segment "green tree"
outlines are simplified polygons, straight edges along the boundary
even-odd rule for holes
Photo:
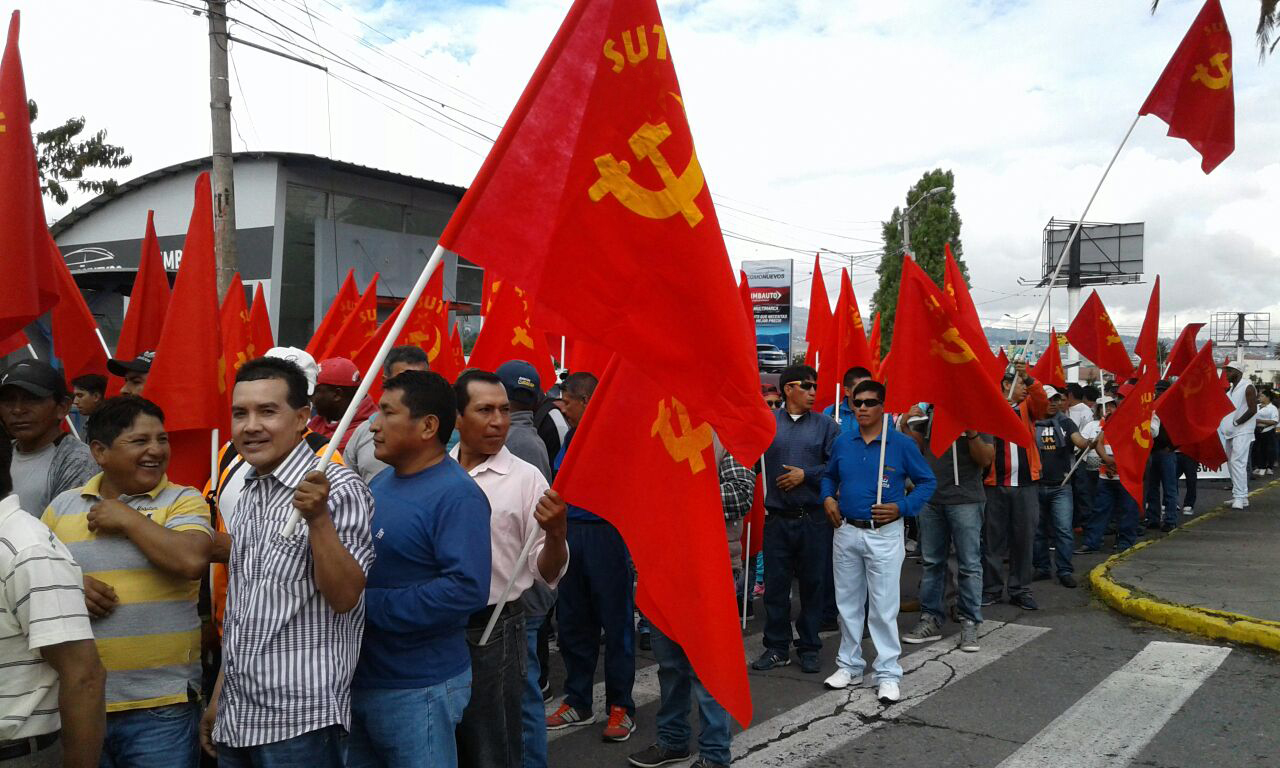
[[[1280,25],[1280,0],[1259,0],[1259,20],[1255,33],[1261,59],[1273,52],[1280,42],[1280,38],[1273,39],[1276,30]],[[1156,11],[1160,0],[1152,0],[1152,14]]]
[[[954,256],[967,281],[968,272],[963,259],[963,249],[960,239],[961,219],[955,208],[954,175],[950,170],[935,169],[926,173],[907,193],[906,199],[910,212],[910,239],[912,255],[923,269],[938,285],[942,286],[945,263],[944,245],[949,242]],[[902,263],[904,208],[895,207],[889,220],[883,223],[884,252],[878,268],[879,284],[873,298],[873,311],[881,312],[881,352],[887,351],[892,335]],[[926,193],[938,188],[942,190],[926,197]]]
[[[122,168],[131,165],[132,159],[121,146],[108,143],[106,130],[100,130],[87,138],[80,138],[86,126],[85,117],[75,117],[52,129],[35,133],[37,160],[41,181],[41,191],[59,205],[65,204],[69,198],[68,186],[72,181],[80,191],[97,194],[113,192],[118,183],[112,178],[103,179],[85,178],[85,172],[93,169]],[[28,101],[31,122],[35,123],[39,114],[36,102]]]

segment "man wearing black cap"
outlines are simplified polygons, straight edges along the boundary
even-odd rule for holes
[[[66,490],[83,486],[99,469],[88,447],[74,436],[61,432],[61,424],[70,409],[70,396],[62,375],[46,363],[36,360],[23,360],[13,365],[0,380],[0,421],[13,440],[14,452],[12,467],[14,491],[19,497],[23,509],[39,517],[55,496]]]
[[[142,353],[132,360],[109,359],[107,364],[108,370],[111,374],[123,378],[125,382],[121,390],[121,394],[131,394],[141,396],[155,355],[154,350],[149,350]]]
[[[536,467],[550,483],[551,479],[550,462],[545,442],[540,437],[534,422],[534,414],[542,395],[539,377],[533,365],[521,360],[511,360],[499,366],[496,373],[503,383],[510,405],[510,427],[505,446],[511,453]]]

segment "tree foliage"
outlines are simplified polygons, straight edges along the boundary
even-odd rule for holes
[[[59,205],[65,204],[69,198],[68,186],[73,182],[80,191],[97,194],[113,192],[118,183],[112,178],[101,179],[85,177],[86,172],[95,169],[124,168],[131,164],[132,158],[123,147],[108,143],[106,130],[100,130],[87,138],[80,138],[86,126],[85,117],[73,117],[58,127],[34,133],[41,184],[41,191]],[[39,108],[33,100],[28,102],[31,122],[36,123]]]
[[[1276,30],[1280,27],[1280,0],[1259,0],[1259,20],[1255,31],[1260,59],[1265,58],[1269,53],[1273,53],[1276,47],[1280,42],[1280,38],[1275,37]],[[1152,0],[1152,13],[1156,12],[1160,0]]]
[[[968,271],[963,258],[963,249],[960,239],[961,219],[955,208],[954,177],[951,171],[936,169],[926,173],[906,194],[907,207],[916,206],[910,212],[910,239],[912,253],[917,262],[938,285],[942,286],[945,263],[944,245],[949,242],[954,256],[968,280]],[[873,309],[881,313],[881,351],[887,351],[892,335],[902,263],[904,207],[895,207],[889,220],[883,223],[884,252],[878,269],[879,285],[873,297]],[[927,191],[940,187],[945,190],[920,201]]]

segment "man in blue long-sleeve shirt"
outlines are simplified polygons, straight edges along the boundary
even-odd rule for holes
[[[905,555],[903,517],[915,517],[936,490],[936,478],[911,437],[885,427],[884,410],[885,387],[879,382],[868,380],[857,385],[851,398],[859,432],[839,436],[822,481],[821,495],[830,524],[836,527],[833,546],[836,598],[840,616],[841,641],[836,672],[825,681],[827,688],[840,689],[861,678],[866,665],[859,647],[865,618],[877,652],[873,668],[881,702],[898,702],[902,669],[897,660],[902,652],[896,623],[900,605],[899,579]],[[908,477],[915,486],[909,495],[904,488]],[[884,451],[883,475],[879,469],[882,442]]]
[[[803,672],[818,673],[819,625],[822,603],[824,565],[828,565],[833,532],[821,509],[820,484],[839,429],[831,418],[812,411],[816,390],[816,371],[803,365],[786,368],[778,377],[786,405],[776,413],[776,435],[764,455],[766,520],[763,537],[766,621],[763,639],[765,651],[753,664],[753,669],[766,670],[790,664],[791,624],[791,582],[794,576],[799,580],[801,614],[796,624],[799,635],[797,647]]]
[[[370,483],[376,507],[370,524],[377,558],[367,580],[365,639],[353,681],[351,734],[347,764],[355,768],[387,765],[444,768],[458,765],[454,733],[471,695],[471,658],[465,636],[469,617],[487,605],[491,576],[490,507],[486,495],[464,469],[445,453],[445,443],[456,422],[456,399],[450,384],[437,373],[407,371],[385,381],[378,419],[371,426],[376,458],[391,466]]]

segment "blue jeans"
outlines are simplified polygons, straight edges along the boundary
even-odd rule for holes
[[[1131,547],[1136,541],[1140,513],[1137,504],[1117,479],[1100,478],[1097,484],[1097,491],[1092,517],[1085,531],[1083,546],[1090,549],[1101,549],[1104,535],[1113,515],[1118,515],[1116,542],[1117,552]]]
[[[1073,520],[1073,502],[1071,486],[1059,487],[1055,482],[1039,487],[1040,511],[1039,523],[1036,530],[1033,558],[1033,566],[1037,571],[1052,572],[1049,554],[1049,542],[1054,541],[1056,568],[1058,577],[1073,573],[1072,556],[1074,547]]]
[[[525,616],[525,628],[527,644],[526,683],[522,700],[522,768],[547,768],[547,746],[546,713],[539,681],[541,673],[538,655],[538,633],[547,616]]]
[[[106,730],[99,764],[100,768],[194,768],[200,763],[197,731],[200,714],[199,706],[192,701],[172,705],[107,713]]]
[[[569,521],[567,536],[569,548],[574,554],[558,587],[557,610],[560,649],[566,670],[565,701],[580,712],[590,713],[593,706],[593,682],[600,651],[600,633],[605,632],[604,671],[607,707],[621,706],[634,716],[635,706],[632,694],[635,675],[635,650],[632,575],[626,545],[618,531],[610,523]]]
[[[661,702],[657,717],[658,744],[669,749],[682,750],[688,747],[691,736],[689,717],[692,700],[696,698],[702,726],[698,741],[699,754],[708,761],[722,765],[729,765],[731,761],[730,747],[731,741],[729,714],[707,691],[698,679],[681,647],[655,627],[652,630],[652,647],[659,666],[658,672],[661,695]]]
[[[1172,451],[1160,450],[1151,452],[1145,475],[1146,519],[1149,523],[1163,523],[1176,526],[1178,520],[1178,474],[1177,457]],[[1161,517],[1161,504],[1163,500],[1163,521]]]
[[[277,742],[249,747],[239,748],[218,744],[218,768],[343,768],[346,764],[346,736],[343,728],[337,724],[305,733],[298,736]]]
[[[764,648],[788,654],[792,638],[791,605],[791,582],[795,577],[799,582],[800,615],[794,624],[798,635],[797,650],[801,653],[817,653],[822,646],[818,633],[823,605],[825,576],[824,569],[832,567],[828,555],[832,547],[833,528],[821,509],[804,513],[800,518],[785,518],[773,513],[766,517],[762,544],[765,564],[765,595],[766,620],[763,636]]]
[[[926,504],[920,514],[920,545],[924,566],[920,589],[921,610],[931,615],[941,623],[945,620],[943,601],[947,576],[949,544],[954,543],[958,562],[957,597],[958,612],[962,617],[978,623],[982,622],[981,609],[982,575],[981,541],[984,502],[947,505]]]
[[[471,672],[469,668],[453,678],[424,688],[396,689],[352,689],[352,728],[347,765],[351,768],[445,768],[458,765],[455,732],[471,695]]]

